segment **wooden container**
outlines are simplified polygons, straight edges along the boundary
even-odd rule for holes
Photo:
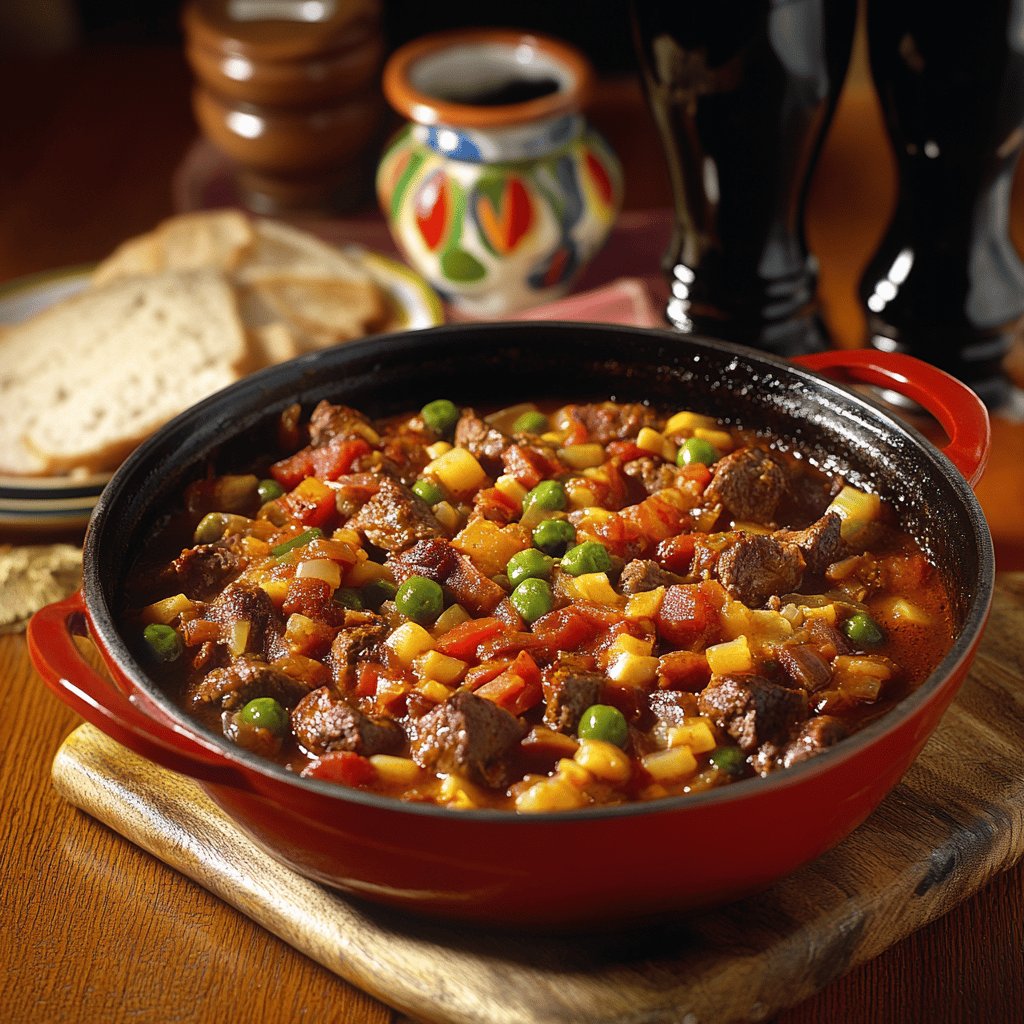
[[[194,110],[202,132],[237,165],[238,185],[245,204],[260,213],[339,212],[361,206],[372,194],[373,175],[385,108],[379,82],[384,53],[379,0],[319,0],[313,4],[291,0],[190,0],[183,13],[187,58],[195,75]]]

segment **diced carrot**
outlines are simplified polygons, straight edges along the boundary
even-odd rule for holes
[[[659,687],[664,689],[683,690],[695,693],[703,689],[708,683],[711,673],[706,657],[702,652],[674,651],[660,656],[657,675]]]
[[[709,607],[706,599],[696,584],[672,585],[667,589],[656,619],[658,634],[672,645],[678,647],[688,647],[700,639],[709,625]]]
[[[655,551],[655,559],[661,568],[679,574],[687,574],[690,570],[694,554],[695,542],[692,534],[681,534],[660,541]]]

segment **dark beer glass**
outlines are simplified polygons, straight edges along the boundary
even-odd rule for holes
[[[633,29],[646,93],[666,155],[674,199],[674,232],[663,262],[672,294],[665,313],[679,331],[723,337],[784,355],[823,349],[828,340],[817,311],[817,265],[805,242],[802,219],[808,182],[847,70],[855,20],[856,0],[633,0]]]
[[[898,196],[893,218],[863,277],[860,292],[867,312],[869,344],[880,349],[908,352],[945,369],[970,384],[989,405],[999,405],[1010,390],[1001,366],[1024,312],[1024,266],[1009,234],[1009,196],[1024,137],[1024,0],[987,0],[969,5],[918,0],[868,0],[868,39],[871,68],[894,151],[898,175]]]

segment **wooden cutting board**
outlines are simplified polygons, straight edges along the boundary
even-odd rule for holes
[[[424,923],[392,911],[367,908],[295,874],[261,852],[189,781],[138,758],[85,724],[68,737],[53,763],[54,784],[67,799],[208,889],[327,968],[415,1019],[456,1024],[681,1024],[761,1020],[805,998],[955,905],[1024,854],[1024,643],[1024,574],[1000,576],[991,618],[974,667],[956,702],[910,772],[870,819],[839,847],[760,896],[651,930],[560,938],[514,935]]]

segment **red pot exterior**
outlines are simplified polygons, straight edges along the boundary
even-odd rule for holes
[[[39,672],[58,696],[116,739],[162,765],[195,777],[219,806],[265,850],[300,873],[366,900],[436,917],[491,925],[569,927],[643,920],[722,903],[761,890],[836,845],[870,814],[908,769],[952,701],[976,652],[995,582],[990,543],[979,509],[971,507],[967,518],[975,527],[975,540],[958,536],[950,545],[976,544],[974,593],[964,598],[964,631],[939,672],[889,714],[827,753],[774,775],[703,794],[643,804],[542,815],[524,815],[415,806],[292,776],[193,728],[132,662],[111,613],[110,566],[122,565],[131,546],[116,537],[124,517],[103,518],[88,548],[97,563],[87,567],[86,593],[45,609],[30,624],[28,643]],[[89,669],[69,638],[80,630],[83,610],[93,638],[115,680],[114,687]],[[976,457],[958,453],[963,473],[975,476],[988,451],[977,407],[967,401],[963,415]],[[161,457],[158,443],[135,457],[146,474]],[[186,415],[176,432],[193,430],[202,413]],[[171,429],[163,447],[174,453],[182,441]],[[575,334],[588,340],[608,335],[576,328]],[[130,494],[135,484],[129,479],[114,491]],[[945,476],[955,476],[954,489],[966,487],[951,466]],[[968,489],[959,501],[976,504]],[[213,416],[210,433],[224,429]],[[317,371],[321,360],[306,361]]]

